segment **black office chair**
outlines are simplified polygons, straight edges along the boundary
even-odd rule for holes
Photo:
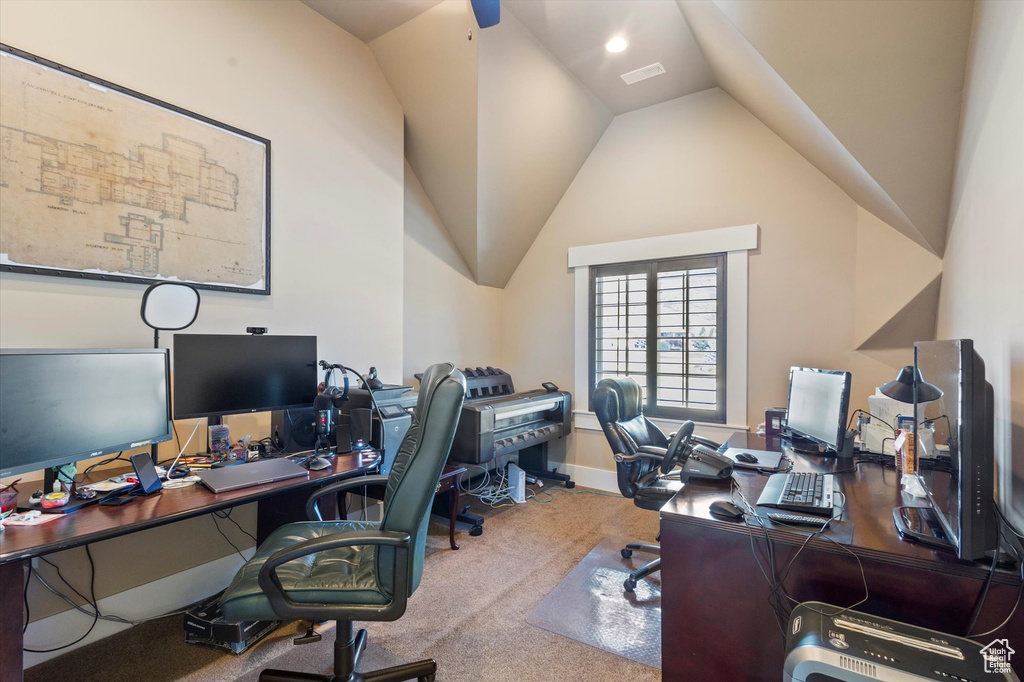
[[[671,472],[687,449],[687,443],[693,431],[693,422],[685,422],[670,439],[654,424],[644,416],[642,409],[643,401],[641,387],[630,377],[602,379],[594,390],[592,405],[615,457],[619,490],[624,497],[631,498],[637,507],[657,511],[683,487],[679,478],[671,479],[665,476]],[[624,582],[626,592],[634,592],[637,581],[661,569],[660,568],[660,545],[630,542],[620,553],[628,559],[634,551],[645,551],[659,556],[653,561],[631,572]]]
[[[393,621],[402,616],[422,574],[429,508],[450,449],[466,391],[466,377],[451,364],[433,366],[424,374],[412,424],[396,455],[389,476],[362,477],[321,488],[308,499],[306,510],[311,522],[289,523],[273,532],[236,576],[221,598],[223,616],[232,621],[285,619],[336,620],[337,630],[333,676],[264,669],[259,678],[262,682],[325,680],[340,682],[417,680],[431,682],[435,678],[436,662],[426,660],[367,673],[354,672],[366,642],[366,630],[353,637],[352,620]],[[368,485],[386,485],[381,522],[322,521],[316,503],[321,497]]]

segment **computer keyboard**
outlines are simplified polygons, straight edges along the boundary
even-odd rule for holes
[[[790,473],[779,501],[780,503],[812,506],[820,506],[824,484],[824,475],[819,473]]]
[[[834,480],[832,474],[800,472],[794,473],[772,475],[757,504],[797,511],[831,515],[833,508],[833,488]]]

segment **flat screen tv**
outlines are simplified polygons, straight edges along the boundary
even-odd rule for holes
[[[925,403],[917,400],[917,388],[915,384],[915,414],[923,414],[926,423],[918,426],[918,448],[922,429],[935,430],[934,446],[916,473],[927,494],[928,508],[901,507],[895,517],[902,536],[954,551],[962,559],[975,560],[982,559],[997,547],[997,522],[994,506],[994,423],[992,386],[985,380],[985,365],[970,339],[916,342],[915,347],[915,365],[922,380],[939,388],[943,393],[938,399]]]
[[[174,339],[173,364],[173,406],[175,419],[206,417],[213,419],[226,415],[288,409],[311,406],[317,394],[317,340],[315,336],[175,334]]]

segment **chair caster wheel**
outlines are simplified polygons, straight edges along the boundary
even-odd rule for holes
[[[571,489],[575,488],[576,483],[573,481],[566,481],[565,484],[565,488],[567,489]]]
[[[417,678],[418,682],[435,682],[436,674],[432,674],[425,676],[421,676]]]
[[[626,592],[633,593],[635,589],[636,585],[636,581],[631,578],[627,578],[623,584],[624,589]]]
[[[483,530],[482,526],[474,526],[470,529],[469,534],[474,537],[482,535]]]
[[[627,548],[623,548],[625,549],[620,550],[620,553],[623,558],[628,559],[632,557],[633,551]]]

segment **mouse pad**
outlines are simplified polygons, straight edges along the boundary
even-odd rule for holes
[[[766,471],[777,471],[780,467],[780,463],[783,456],[782,452],[774,451],[756,450],[745,448],[729,448],[722,454],[732,460],[735,467],[739,468],[758,469]],[[741,453],[747,453],[753,456],[758,460],[754,463],[750,463],[737,460],[735,456]]]
[[[854,526],[853,521],[831,521],[829,528],[821,533],[817,528],[810,526],[782,524],[771,521],[766,515],[768,511],[786,512],[782,510],[763,508],[758,508],[759,519],[746,519],[747,525],[757,530],[761,530],[761,524],[775,533],[783,533],[792,534],[798,542],[802,542],[807,535],[816,533],[842,545],[852,545]]]

